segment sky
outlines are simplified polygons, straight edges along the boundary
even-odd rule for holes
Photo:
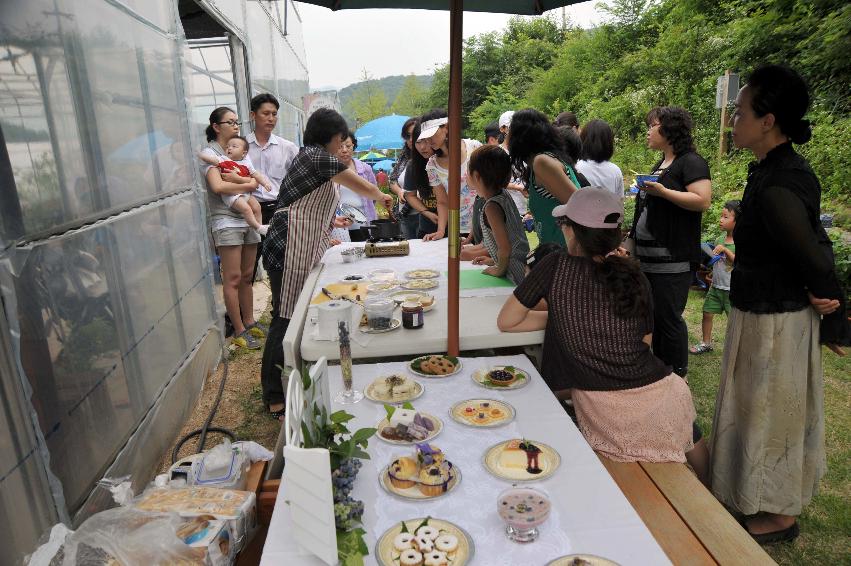
[[[376,79],[391,75],[430,74],[434,68],[449,62],[449,11],[385,9],[343,10],[335,11],[308,4],[298,3],[312,91],[332,88],[339,89],[361,80],[364,68]],[[512,15],[464,12],[463,33],[465,39],[474,35],[503,29]],[[603,17],[594,11],[594,0],[566,7],[566,13],[574,24],[587,28],[599,23]],[[549,11],[558,20],[561,16],[561,9]]]

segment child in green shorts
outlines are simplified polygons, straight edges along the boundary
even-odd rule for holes
[[[692,354],[700,354],[712,351],[712,328],[714,315],[722,313],[729,315],[731,308],[731,304],[729,299],[731,274],[735,257],[735,246],[733,238],[733,232],[736,223],[736,219],[740,212],[740,200],[732,200],[726,202],[719,221],[719,225],[726,235],[720,236],[712,253],[713,257],[717,257],[712,266],[712,283],[706,295],[703,307],[702,330],[702,341],[689,349]]]

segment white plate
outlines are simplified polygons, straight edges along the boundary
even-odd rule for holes
[[[620,566],[616,562],[597,556],[585,554],[572,554],[557,558],[547,563],[547,566],[570,566],[576,558],[585,561],[581,563],[583,564],[587,563],[591,566]]]
[[[438,495],[432,496],[424,495],[419,489],[418,485],[408,488],[401,489],[394,486],[391,481],[389,475],[389,466],[385,466],[379,475],[379,482],[383,489],[391,494],[405,499],[414,500],[430,500],[439,498],[451,492],[461,481],[461,475],[460,468],[448,461],[447,462],[450,466],[449,470],[450,478],[447,484],[447,490]]]
[[[414,380],[410,380],[414,383],[414,391],[411,396],[392,399],[385,399],[381,398],[375,394],[374,390],[375,384],[390,376],[383,376],[378,378],[369,384],[364,391],[365,396],[370,400],[381,403],[404,403],[418,398],[424,393],[424,386],[420,383]]]
[[[433,309],[437,301],[437,298],[423,291],[409,290],[394,291],[390,295],[397,304],[400,304],[405,301],[407,296],[427,297],[431,297],[432,301],[429,305],[423,307],[423,312],[428,312]]]
[[[381,435],[381,430],[385,427],[390,427],[389,419],[385,418],[380,421],[376,426],[377,431],[376,436],[383,441],[392,444],[408,446],[412,446],[419,443],[427,443],[439,435],[443,428],[443,424],[442,420],[435,416],[424,412],[419,412],[424,418],[428,418],[435,425],[434,429],[429,436],[421,440],[411,441],[395,440],[386,438]]]
[[[413,279],[405,282],[400,285],[404,289],[421,291],[433,289],[439,287],[439,282],[435,279]]]
[[[440,531],[455,535],[459,541],[459,546],[450,563],[451,566],[463,566],[471,562],[474,554],[474,543],[472,537],[461,527],[448,521],[429,517],[427,525],[435,527]],[[393,548],[393,539],[401,532],[401,523],[400,521],[383,533],[376,543],[374,554],[376,561],[382,566],[400,566],[399,552]],[[405,520],[406,528],[412,533],[426,518],[418,518]]]
[[[539,457],[539,465],[541,465],[541,472],[536,474],[529,473],[524,469],[502,467],[499,462],[499,456],[511,440],[507,440],[498,443],[489,448],[483,456],[483,464],[486,470],[498,478],[510,481],[533,481],[542,480],[552,476],[560,465],[561,458],[557,451],[548,445],[537,441],[530,441],[542,451]]]
[[[401,327],[401,321],[398,319],[392,319],[390,328],[384,329],[371,329],[367,326],[359,326],[360,331],[364,333],[371,334],[377,334],[386,333],[397,329]]]
[[[456,358],[458,361],[453,372],[446,374],[432,374],[424,373],[414,368],[413,365],[416,361],[429,358],[432,355],[424,355],[413,359],[408,364],[408,369],[416,375],[429,378],[443,378],[458,374],[462,368],[462,364],[461,360]]]
[[[361,274],[348,274],[341,277],[338,283],[346,285],[356,285],[369,282],[366,276]],[[347,280],[346,277],[358,277],[358,279]]]
[[[510,390],[519,389],[526,386],[531,380],[530,374],[520,368],[513,366],[495,366],[489,368],[481,369],[474,371],[471,377],[475,383],[485,388],[496,390]],[[508,385],[493,385],[487,378],[487,374],[491,371],[504,369],[507,367],[512,367],[513,371],[512,373],[519,376],[516,380]]]
[[[457,402],[449,409],[450,417],[455,421],[463,425],[475,428],[493,428],[503,426],[511,422],[515,416],[515,410],[513,406],[506,402],[492,399],[471,399]],[[490,422],[483,424],[466,419],[462,414],[463,410],[466,406],[480,406],[484,401],[493,405],[487,409],[480,408],[482,412],[489,409],[497,408],[503,411],[505,416],[494,422]]]
[[[440,272],[436,270],[430,269],[418,269],[409,271],[404,274],[407,279],[432,279],[440,277]]]

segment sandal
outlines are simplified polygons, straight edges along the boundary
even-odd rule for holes
[[[707,353],[713,351],[712,345],[704,342],[701,342],[693,346],[689,349],[690,353],[697,355]]]
[[[285,416],[285,409],[279,409],[281,410],[273,411],[269,410],[268,414],[273,420],[282,421],[284,421],[283,420]]]
[[[782,530],[759,534],[748,532],[757,543],[761,545],[765,545],[791,541],[798,537],[800,532],[798,524],[796,520],[790,527]]]
[[[245,327],[247,331],[257,338],[265,338],[269,331],[269,327],[257,321]]]

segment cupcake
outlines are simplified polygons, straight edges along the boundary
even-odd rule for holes
[[[437,464],[432,465],[421,468],[419,476],[419,488],[422,494],[431,497],[437,496],[447,491],[450,476],[447,468]]]
[[[398,489],[405,489],[413,487],[416,483],[418,468],[417,464],[413,459],[406,457],[401,457],[392,462],[388,470],[389,477],[392,485]]]
[[[442,450],[433,444],[424,443],[416,444],[417,454],[417,461],[423,466],[428,466],[434,464],[442,464],[444,461],[444,456]]]

